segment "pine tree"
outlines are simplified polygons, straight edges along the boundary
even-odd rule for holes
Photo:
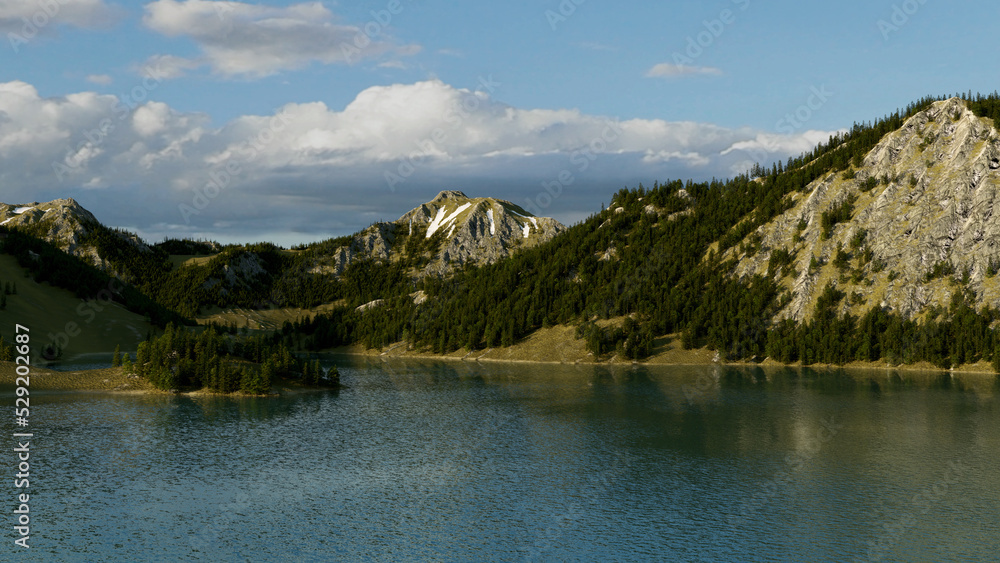
[[[122,358],[119,344],[115,346],[112,361],[112,367],[120,367],[122,364]]]
[[[137,352],[136,367],[136,374],[145,377],[149,372],[147,369],[147,364],[150,360],[150,341],[144,341],[139,344]]]

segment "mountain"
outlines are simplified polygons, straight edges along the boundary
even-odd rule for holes
[[[973,306],[1000,308],[1000,281],[994,275],[1000,265],[1000,136],[991,119],[977,117],[962,99],[952,98],[934,104],[906,120],[902,127],[886,136],[864,156],[859,166],[840,172],[831,171],[791,196],[792,207],[749,235],[740,246],[729,250],[725,256],[739,260],[734,273],[743,280],[754,275],[768,276],[791,294],[791,299],[775,316],[802,321],[810,317],[828,283],[848,296],[838,307],[837,313],[859,315],[874,306],[912,319],[937,307],[948,308],[956,288],[971,292]]]
[[[509,201],[487,197],[471,198],[459,191],[442,191],[434,199],[415,208],[395,221],[377,223],[355,235],[327,256],[317,258],[315,271],[339,274],[353,261],[368,259],[411,262],[415,267],[414,274],[420,277],[431,274],[444,275],[466,264],[480,265],[494,263],[519,250],[547,242],[566,228],[554,219],[534,216]]]
[[[45,203],[34,202],[23,204],[8,204],[0,203],[0,225],[19,228],[51,243],[68,253],[74,253],[78,248],[81,241],[99,221],[93,215],[72,199],[58,199]]]
[[[0,203],[0,225],[14,228],[48,242],[69,254],[76,256],[93,265],[117,275],[126,275],[126,272],[116,271],[99,253],[96,238],[106,232],[126,242],[139,252],[150,253],[151,249],[136,235],[122,231],[109,229],[103,226],[95,216],[72,198],[68,198],[42,203],[36,202],[21,204],[10,204]]]
[[[415,348],[438,354],[510,346],[547,327],[570,326],[595,358],[640,359],[679,347],[708,349],[719,359],[814,363],[877,362],[902,363],[925,362],[942,367],[991,361],[1000,370],[1000,294],[995,277],[1000,265],[996,244],[1000,223],[993,215],[1000,158],[1000,94],[971,96],[955,98],[925,98],[874,122],[857,124],[800,156],[718,182],[673,181],[617,191],[609,208],[565,230],[558,237],[478,268],[455,271],[449,279],[421,285],[429,299],[419,307],[405,299],[384,299],[381,306],[365,310],[363,319],[349,313],[317,319],[296,329],[316,347],[356,342],[372,347]]]

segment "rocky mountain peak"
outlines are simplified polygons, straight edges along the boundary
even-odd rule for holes
[[[455,190],[445,190],[440,192],[439,192],[431,202],[432,203],[436,203],[444,200],[451,199],[469,199],[463,192]]]
[[[84,242],[87,235],[102,225],[96,217],[72,198],[66,198],[40,203],[10,204],[0,203],[0,225],[19,229],[53,244],[65,252],[72,254],[102,269],[109,270],[108,266],[94,247]],[[142,252],[151,252],[150,248],[136,235],[118,232],[118,235]]]
[[[35,202],[20,204],[10,204],[0,203],[0,225],[25,229],[68,252],[74,252],[81,238],[99,223],[93,214],[81,206],[74,199],[57,199],[46,203]]]
[[[829,283],[847,296],[841,303],[841,312],[859,315],[876,306],[910,317],[922,315],[935,305],[947,307],[955,291],[973,291],[978,306],[1000,307],[1000,280],[994,275],[1000,267],[1000,136],[990,119],[976,117],[960,98],[939,101],[905,121],[901,128],[885,136],[864,158],[861,167],[831,173],[812,182],[803,193],[792,194],[792,207],[747,237],[743,244],[727,251],[728,256],[738,259],[735,276],[768,275],[786,287],[791,299],[778,317],[804,320],[811,315],[820,294]]]
[[[493,263],[520,249],[547,241],[566,228],[554,219],[534,216],[512,202],[488,197],[472,198],[459,191],[442,191],[432,200],[413,209],[393,222],[376,224],[355,236],[349,246],[340,248],[334,253],[335,263],[332,270],[339,274],[352,260],[363,258],[398,260],[415,247],[422,253],[429,253],[428,261],[421,274],[442,275],[465,263],[482,264]],[[406,244],[411,239],[423,240],[427,243]]]

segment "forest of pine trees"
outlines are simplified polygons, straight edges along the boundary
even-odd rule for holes
[[[339,385],[339,374],[335,367],[327,371],[321,368],[317,359],[311,362],[297,357],[276,338],[260,335],[251,337],[225,335],[212,326],[199,333],[168,323],[162,335],[149,338],[139,345],[134,364],[128,354],[120,359],[128,372],[147,379],[158,389],[206,389],[220,393],[241,392],[251,394],[267,394],[276,378],[295,380],[311,385],[335,387]]]

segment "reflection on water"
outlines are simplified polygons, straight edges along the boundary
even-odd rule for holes
[[[992,560],[1000,547],[992,524],[1000,514],[995,453],[1000,450],[995,378],[881,371],[857,372],[716,367],[616,367],[375,360],[335,357],[347,389],[277,399],[49,393],[33,404],[34,546],[51,560],[109,561],[199,558],[210,560],[610,560],[707,561]]]

